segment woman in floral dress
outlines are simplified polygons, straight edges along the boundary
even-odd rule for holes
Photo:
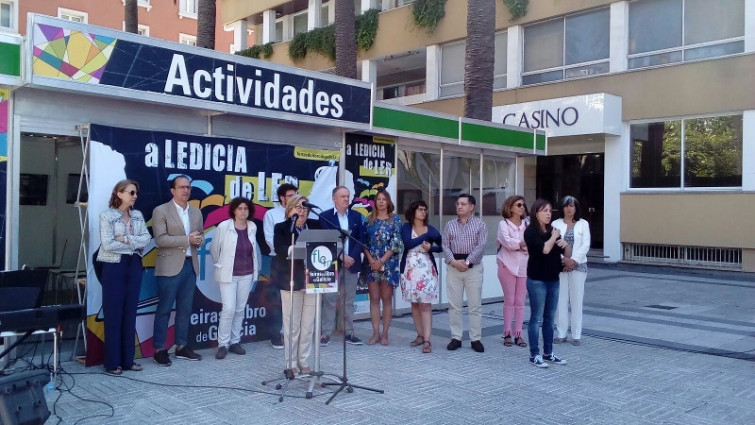
[[[378,342],[382,345],[389,345],[388,333],[392,315],[392,301],[394,289],[399,283],[399,252],[402,248],[401,235],[401,220],[394,212],[394,207],[389,194],[385,191],[380,191],[375,198],[375,206],[367,219],[367,228],[364,254],[369,266],[366,276],[368,286],[370,305],[370,313],[374,335],[368,340],[368,345],[372,345]],[[380,334],[380,304],[382,300],[382,314],[383,330]]]
[[[430,353],[432,349],[431,341],[432,323],[432,303],[438,299],[438,273],[433,252],[442,252],[442,238],[438,230],[427,224],[428,218],[427,204],[421,200],[411,203],[404,215],[409,222],[403,225],[401,232],[404,249],[400,265],[402,295],[404,300],[411,303],[412,314],[417,334],[416,339],[410,342],[411,346],[423,345],[422,353]]]

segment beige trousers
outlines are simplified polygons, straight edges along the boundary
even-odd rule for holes
[[[287,366],[303,368],[309,367],[309,356],[310,358],[315,323],[315,310],[316,294],[308,294],[303,290],[293,292],[293,311],[291,307],[290,291],[285,290],[281,290],[281,299],[283,319],[284,335],[284,352]],[[293,341],[293,350],[290,350],[290,345]],[[289,353],[292,353],[293,359],[289,359]],[[291,326],[290,333],[290,341],[289,338],[289,326]]]
[[[452,266],[447,266],[447,284],[448,300],[450,305],[449,312],[449,322],[452,338],[461,341],[463,332],[463,319],[462,314],[464,295],[466,294],[469,313],[469,335],[471,341],[477,341],[481,339],[481,300],[483,276],[483,268],[482,264],[478,264],[462,273]]]

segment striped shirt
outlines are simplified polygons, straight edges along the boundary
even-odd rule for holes
[[[443,232],[442,239],[443,253],[447,264],[454,259],[454,254],[468,254],[467,261],[471,264],[480,264],[482,260],[484,248],[487,241],[487,230],[486,225],[479,217],[471,216],[464,224],[458,217],[447,222]]]

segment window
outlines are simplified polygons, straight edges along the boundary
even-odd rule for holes
[[[198,11],[198,0],[180,0],[180,7],[179,16],[184,16],[192,18],[196,18]]]
[[[6,1],[0,1],[0,28],[10,29],[14,29],[15,26],[14,5],[12,2]]]
[[[721,0],[714,2],[707,0],[644,0],[630,3],[629,12],[629,24],[628,67],[632,69],[734,54],[744,52],[744,0]]]
[[[525,85],[600,74],[609,72],[610,40],[610,9],[603,8],[579,14],[568,16],[524,27],[524,71],[522,75],[522,84]]]
[[[196,42],[197,40],[196,36],[180,33],[179,36],[179,43],[184,44],[192,46],[196,46]]]
[[[137,3],[138,7],[142,7],[147,9],[148,13],[150,11],[152,7],[150,1],[152,0],[138,0]],[[125,0],[122,0],[122,4],[126,5],[125,4]]]
[[[141,35],[145,36],[149,36],[149,26],[145,25],[138,24],[138,34]],[[123,21],[122,24],[122,29],[124,32],[126,31],[125,26],[125,21]]]
[[[58,17],[67,20],[74,22],[84,23],[88,23],[88,13],[75,10],[71,9],[62,8],[58,7]]]
[[[466,43],[464,41],[447,44],[441,47],[440,88],[440,97],[456,96],[464,94],[464,79],[465,51]],[[506,88],[507,56],[507,32],[500,32],[495,35],[495,45],[494,82],[493,86],[494,90]]]
[[[329,25],[330,24],[329,19],[329,11],[328,9],[329,5],[327,4],[323,4],[321,9],[320,22],[320,27],[324,27]]]
[[[307,32],[308,30],[308,15],[307,11],[306,11],[293,15],[293,21],[294,35]]]
[[[638,124],[633,124],[630,129],[631,145],[631,188],[689,188],[712,187],[742,187],[743,126],[742,115],[730,115]]]
[[[281,20],[277,20],[275,26],[275,41],[278,42],[283,41],[283,21]]]

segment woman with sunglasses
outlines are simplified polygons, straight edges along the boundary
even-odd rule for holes
[[[561,258],[571,258],[571,249],[567,242],[562,238],[559,230],[551,226],[552,207],[549,201],[537,199],[532,207],[532,218],[524,233],[525,240],[529,254],[527,266],[527,292],[529,297],[530,311],[530,316],[528,328],[528,335],[530,346],[530,361],[534,366],[542,368],[549,367],[545,361],[555,364],[566,365],[566,360],[557,357],[553,351],[554,318],[558,302],[559,290],[559,274],[562,269]],[[542,324],[542,330],[544,355],[540,355],[538,331]]]
[[[151,238],[142,213],[133,208],[138,195],[139,186],[137,182],[126,179],[118,182],[113,189],[109,202],[109,208],[100,214],[100,238],[101,244],[96,259],[102,265],[102,305],[104,317],[105,345],[104,367],[108,374],[121,375],[123,370],[142,371],[142,366],[134,362],[135,350],[135,323],[143,270],[141,254],[143,248],[147,246]]]
[[[216,359],[224,359],[229,352],[239,355],[245,355],[246,351],[240,344],[244,315],[249,295],[258,277],[261,264],[260,249],[256,240],[257,226],[251,219],[254,215],[254,204],[248,198],[239,197],[232,199],[228,209],[230,218],[218,224],[209,250],[215,265],[214,277],[219,286],[222,306],[218,328],[218,348],[215,355]]]
[[[558,229],[563,235],[564,240],[571,246],[572,252],[571,258],[563,258],[563,270],[560,274],[560,287],[559,300],[556,317],[557,335],[554,342],[559,343],[566,342],[570,319],[569,312],[569,306],[571,306],[571,325],[572,345],[581,346],[582,312],[584,289],[587,271],[587,254],[590,248],[591,236],[588,222],[581,218],[581,207],[579,201],[574,196],[565,196],[561,201],[561,218],[553,222],[553,227]]]
[[[527,226],[527,210],[523,196],[515,195],[506,199],[502,206],[502,219],[499,224],[497,233],[498,255],[497,253],[498,278],[502,288],[504,296],[503,312],[504,322],[503,330],[504,346],[511,347],[514,343],[520,347],[527,347],[526,343],[522,337],[523,315],[525,300],[527,292],[527,264],[529,257],[527,246],[524,239],[524,232]],[[512,319],[514,323],[512,330]],[[512,333],[514,339],[512,343]]]
[[[319,220],[308,219],[309,209],[302,204],[309,201],[307,197],[297,194],[289,199],[286,205],[285,214],[286,220],[275,225],[273,242],[276,254],[273,265],[280,291],[284,331],[284,353],[286,361],[286,369],[290,369],[293,374],[297,374],[297,367],[302,374],[307,374],[311,372],[309,361],[311,351],[315,321],[316,294],[306,294],[305,287],[305,269],[304,260],[293,260],[293,293],[290,284],[291,277],[292,235],[295,243],[302,231],[309,229],[320,229]]]

